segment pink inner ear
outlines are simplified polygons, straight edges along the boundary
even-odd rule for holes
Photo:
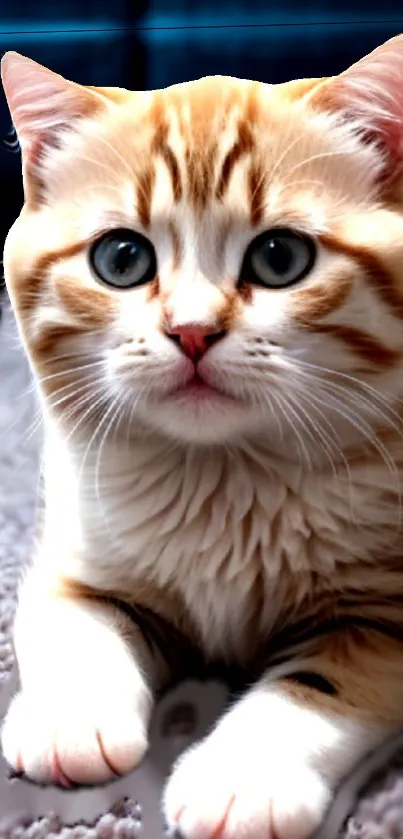
[[[333,111],[339,110],[349,122],[356,125],[365,140],[378,146],[385,159],[384,176],[389,177],[393,174],[393,169],[403,163],[403,36],[398,36],[385,43],[342,74],[321,85],[318,91],[318,103],[322,102]]]
[[[61,76],[43,67],[30,59],[9,51],[3,58],[1,64],[3,85],[11,115],[19,140],[23,154],[30,156],[33,148],[37,146],[38,138],[44,139],[53,134],[63,126],[71,126],[75,119],[86,116],[100,104],[101,98],[97,93],[68,81]]]

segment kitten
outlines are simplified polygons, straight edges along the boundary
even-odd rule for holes
[[[207,738],[179,760],[168,783],[163,804],[167,819],[191,839],[305,839],[319,825],[337,783],[362,755],[403,723],[403,585],[401,504],[403,358],[403,35],[391,40],[338,77],[298,81],[276,86],[216,76],[151,92],[91,88],[72,83],[12,51],[1,60],[4,88],[22,150],[25,205],[7,238],[4,257],[7,284],[27,354],[37,380],[45,426],[44,474],[46,501],[38,544],[20,589],[14,640],[22,687],[10,708],[1,737],[9,763],[39,782],[99,782],[133,769],[145,752],[153,697],[176,672],[189,673],[194,648],[209,662],[240,669],[254,684],[227,712]]]

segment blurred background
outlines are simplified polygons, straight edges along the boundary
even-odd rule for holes
[[[275,83],[301,77],[331,75],[337,73],[390,37],[403,31],[403,0],[302,0],[283,0],[281,4],[257,0],[111,0],[18,0],[14,3],[0,3],[0,54],[12,48],[80,83],[120,86],[136,89],[157,88],[211,74],[225,74]],[[3,93],[0,99],[0,247],[2,251],[5,236],[22,205],[20,158],[12,136],[10,118]]]

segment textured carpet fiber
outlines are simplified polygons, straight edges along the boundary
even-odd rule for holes
[[[15,604],[16,588],[23,565],[29,556],[33,535],[33,526],[38,489],[39,454],[41,433],[37,425],[37,404],[31,386],[30,372],[20,346],[9,304],[4,302],[2,319],[0,323],[0,685],[13,663],[10,634]],[[403,839],[403,751],[392,766],[384,767],[371,787],[363,792],[353,807],[340,836],[344,839]],[[0,827],[0,835],[9,839],[110,839],[134,839],[139,836],[136,820],[131,817],[130,805],[120,804],[113,812],[103,815],[93,828],[78,826],[72,829],[64,828],[52,814],[34,824],[17,826],[11,830]],[[337,839],[329,834],[325,839]]]

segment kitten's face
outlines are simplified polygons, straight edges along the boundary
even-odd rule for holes
[[[77,420],[77,412],[96,424],[101,409],[104,430],[144,426],[181,441],[225,444],[241,438],[266,438],[275,449],[309,458],[318,449],[330,458],[386,420],[381,393],[400,396],[403,289],[399,279],[403,262],[403,222],[400,206],[379,198],[379,150],[363,142],[331,113],[308,103],[316,82],[303,82],[275,87],[218,76],[148,94],[101,91],[108,105],[31,165],[27,151],[26,184],[32,191],[21,216],[10,232],[5,253],[7,281],[36,371],[43,380],[43,391],[56,411]]]

